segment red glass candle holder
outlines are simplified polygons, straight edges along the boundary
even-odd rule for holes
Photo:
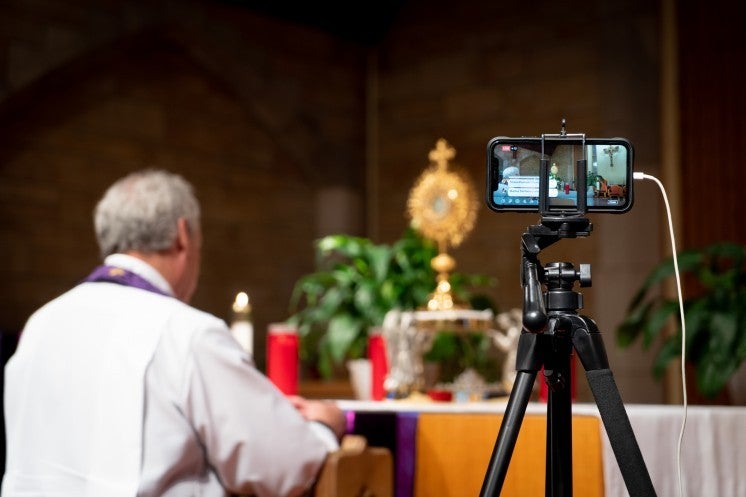
[[[371,396],[372,400],[381,400],[385,398],[386,394],[384,384],[388,371],[388,365],[385,339],[379,328],[371,330],[368,341],[368,357],[371,363]]]
[[[295,327],[287,323],[271,323],[268,328],[267,343],[267,376],[285,395],[297,395],[298,391],[299,365],[299,337]]]

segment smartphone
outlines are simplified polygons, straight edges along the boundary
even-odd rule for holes
[[[542,159],[547,161],[548,187],[546,205],[550,212],[557,213],[577,211],[578,192],[581,187],[586,191],[586,212],[623,213],[631,209],[633,202],[633,148],[630,142],[623,138],[610,138],[560,137],[556,135],[550,137],[495,137],[489,141],[487,149],[487,173],[486,200],[489,208],[494,211],[539,212],[539,179]],[[577,180],[579,165],[586,168],[586,180],[581,186]]]

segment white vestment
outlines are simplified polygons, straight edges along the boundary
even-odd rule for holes
[[[5,401],[7,441],[7,464],[2,486],[2,497],[47,497],[222,496],[232,494],[282,497],[300,495],[309,488],[332,445],[322,438],[330,432],[304,420],[299,413],[253,364],[251,358],[236,344],[223,320],[189,306],[172,297],[114,283],[90,282],[81,284],[44,306],[29,319],[20,339],[19,348],[6,367]],[[136,259],[119,255],[107,258],[107,262],[133,271],[170,294],[170,287],[153,268]]]

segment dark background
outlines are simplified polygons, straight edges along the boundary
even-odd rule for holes
[[[568,1],[552,2],[407,1],[341,5],[236,1],[33,1],[9,0],[0,5],[0,292],[0,328],[11,343],[33,309],[71,287],[98,262],[90,212],[108,184],[134,169],[154,165],[181,173],[194,183],[204,211],[204,269],[194,305],[230,321],[230,305],[237,291],[248,291],[254,305],[257,364],[264,368],[265,327],[288,316],[291,289],[298,278],[313,269],[312,241],[327,233],[346,232],[389,243],[399,238],[407,224],[406,198],[437,139],[446,138],[457,151],[455,163],[469,173],[482,196],[488,139],[498,135],[534,135],[558,132],[561,118],[568,119],[568,131],[600,137],[624,136],[636,146],[636,169],[663,178],[673,205],[679,248],[697,247],[713,241],[746,241],[737,218],[744,175],[744,39],[740,25],[745,7],[731,2]],[[545,259],[592,263],[595,287],[586,290],[586,310],[608,334],[607,344],[624,399],[641,402],[662,402],[665,388],[650,377],[651,352],[614,347],[613,330],[648,270],[670,251],[662,201],[655,185],[637,182],[635,206],[628,215],[595,215],[593,237],[560,243]],[[495,275],[499,284],[489,292],[502,310],[522,304],[518,276],[520,233],[537,219],[529,214],[494,214],[482,206],[475,230],[454,253],[460,271]]]

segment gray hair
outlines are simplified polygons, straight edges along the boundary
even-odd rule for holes
[[[183,177],[163,170],[149,169],[132,173],[113,184],[105,193],[94,210],[94,225],[101,256],[105,257],[114,253],[121,253],[131,250],[146,252],[154,252],[170,248],[177,236],[177,220],[184,217],[191,232],[196,233],[200,228],[200,208],[192,187]]]

